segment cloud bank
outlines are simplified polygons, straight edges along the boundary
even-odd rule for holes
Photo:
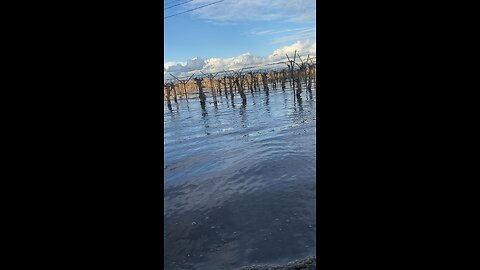
[[[293,55],[296,50],[301,56],[307,55],[316,56],[316,41],[310,39],[302,41],[298,41],[291,45],[278,48],[269,55],[265,57],[252,55],[251,53],[245,53],[236,57],[228,58],[214,58],[204,59],[199,57],[183,62],[170,62],[164,63],[164,78],[169,79],[173,78],[168,74],[171,73],[177,77],[184,77],[189,76],[194,73],[201,75],[200,71],[211,73],[222,71],[224,70],[239,69],[247,67],[263,65],[286,60],[286,54],[294,56]]]

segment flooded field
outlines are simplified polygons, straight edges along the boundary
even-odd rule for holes
[[[244,107],[237,93],[234,104],[223,95],[217,97],[218,104],[214,104],[211,96],[208,92],[205,109],[201,107],[198,98],[192,97],[188,100],[178,100],[178,104],[172,103],[172,111],[164,103],[164,269],[174,270],[179,269],[239,269],[244,266],[268,264],[278,265],[315,255],[316,247],[316,92],[313,88],[313,98],[309,98],[304,91],[300,99],[296,98],[291,90],[270,90],[267,96],[264,91],[251,93],[246,91],[247,102]]]

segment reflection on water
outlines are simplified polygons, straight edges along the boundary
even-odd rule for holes
[[[285,92],[271,89],[268,96],[262,91],[248,97],[245,105],[237,95],[232,101],[219,94],[216,104],[209,95],[205,105],[201,107],[198,99],[190,99],[189,103],[180,99],[177,107],[171,111],[165,106],[164,129],[165,168],[164,211],[164,269],[237,269],[243,266],[255,264],[280,264],[315,254],[316,243],[315,188],[316,111],[315,88],[311,98],[307,92],[298,99],[288,88]]]

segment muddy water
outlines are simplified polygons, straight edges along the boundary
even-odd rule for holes
[[[247,93],[247,105],[243,106],[237,93],[234,104],[223,95],[217,98],[218,104],[213,104],[211,95],[207,93],[207,105],[202,109],[197,98],[179,101],[178,105],[172,102],[172,111],[164,105],[164,173],[164,269],[237,269],[243,266],[263,264],[280,264],[314,255],[316,248],[316,165],[316,90],[311,99],[302,92],[302,99],[296,99],[289,88],[285,92],[271,89],[268,96],[263,92]]]

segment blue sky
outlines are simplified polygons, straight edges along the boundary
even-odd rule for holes
[[[186,64],[187,60],[197,57],[202,59],[217,58],[231,58],[250,53],[255,56],[266,57],[272,54],[277,49],[307,40],[311,43],[316,41],[315,32],[316,4],[315,0],[227,0],[223,2],[170,18],[164,19],[164,63],[181,63]],[[173,14],[214,2],[219,0],[178,0],[164,0],[164,8],[185,2],[187,3],[165,10],[165,17]]]

